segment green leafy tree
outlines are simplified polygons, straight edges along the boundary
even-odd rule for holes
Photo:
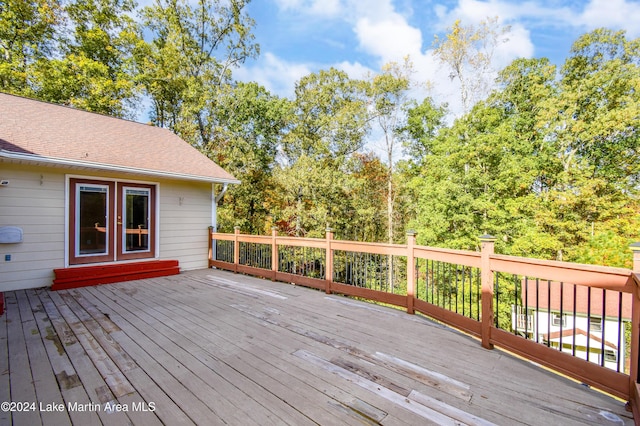
[[[35,91],[40,99],[73,106],[82,109],[122,117],[130,117],[135,116],[136,98],[139,93],[137,82],[136,56],[144,49],[141,30],[136,22],[130,15],[135,12],[135,3],[130,0],[83,0],[69,3],[64,7],[69,24],[70,36],[60,42],[61,58],[54,58],[40,64],[35,73]]]
[[[33,67],[40,61],[46,60],[55,48],[56,31],[61,19],[61,6],[57,0],[4,0],[0,5],[0,90],[29,96],[33,96],[32,81]]]
[[[610,182],[619,189],[631,189],[637,186],[640,167],[637,161],[639,139],[638,128],[640,121],[640,39],[628,40],[624,33],[603,29],[598,29],[581,37],[573,44],[570,56],[563,67],[559,96],[547,99],[547,124],[550,128],[549,136],[557,143],[562,155],[565,172],[571,174],[573,170],[588,168],[591,177],[603,179]]]
[[[279,208],[275,210],[276,220],[280,230],[290,235],[314,237],[323,237],[326,226],[333,227],[337,233],[344,234],[348,226],[348,214],[351,209],[346,189],[350,186],[350,176],[338,168],[336,160],[327,158],[319,161],[303,153],[295,162],[289,166],[275,171],[275,176],[279,198]]]
[[[267,90],[255,83],[238,83],[234,86],[225,86],[218,97],[215,119],[216,124],[213,139],[204,150],[210,158],[241,180],[241,184],[231,186],[224,199],[224,203],[218,211],[222,230],[231,231],[237,224],[245,232],[259,234],[268,231],[273,222],[270,211],[273,209],[275,185],[273,174],[277,166],[276,157],[282,138],[287,131],[290,112],[290,101],[270,94]]]
[[[563,66],[556,96],[549,97],[542,105],[540,128],[544,130],[546,140],[554,145],[562,167],[550,192],[551,197],[540,215],[546,229],[559,236],[561,242],[556,258],[588,260],[585,247],[604,246],[597,243],[606,235],[633,236],[639,233],[631,226],[633,215],[637,216],[638,176],[639,171],[637,159],[639,138],[637,129],[640,122],[640,94],[637,89],[640,79],[640,39],[628,40],[623,32],[598,29],[579,38],[572,47],[571,54]],[[604,258],[612,259],[617,256],[605,255]]]
[[[337,234],[340,238],[358,241],[367,241],[372,242],[385,241],[387,232],[385,224],[386,218],[384,208],[386,201],[385,195],[387,183],[387,168],[374,153],[355,153],[348,162],[346,171],[351,178],[346,193],[349,204],[346,216],[347,220],[344,228]]]
[[[350,79],[346,73],[332,68],[314,73],[302,78],[296,85],[289,131],[283,141],[283,168],[277,174],[282,209],[277,214],[282,228],[295,235],[314,235],[319,232],[323,233],[326,226],[338,227],[345,221],[346,213],[350,210],[349,201],[345,194],[349,179],[345,174],[348,158],[363,146],[368,124],[365,84],[361,81]]]
[[[404,134],[403,139],[404,148],[414,166],[420,167],[423,161],[432,151],[434,142],[439,133],[445,126],[444,120],[447,110],[445,105],[437,106],[431,97],[427,97],[420,103],[414,102],[409,104],[406,111],[407,115],[405,127],[401,130]]]
[[[351,79],[345,72],[331,68],[304,76],[296,85],[291,130],[282,149],[289,162],[294,162],[302,156],[318,159],[346,157],[355,152],[363,146],[368,124],[364,82]]]
[[[232,69],[248,59],[258,55],[259,48],[251,31],[255,23],[245,12],[247,0],[199,0],[194,3],[183,0],[156,0],[153,5],[142,9],[144,28],[151,33],[150,49],[141,66],[144,72],[141,77],[146,93],[152,100],[152,120],[156,125],[169,128],[196,147],[207,147],[214,138],[215,116],[219,96],[224,86],[232,83]]]
[[[539,108],[532,101],[544,99],[552,93],[554,73],[547,61],[521,60],[515,62],[500,74],[501,89],[484,102],[478,103],[469,114],[455,121],[450,128],[441,129],[434,138],[434,130],[442,115],[431,107],[416,108],[410,111],[411,133],[415,139],[414,144],[425,153],[419,164],[419,173],[411,184],[418,195],[418,216],[415,222],[421,240],[429,244],[452,246],[458,248],[473,249],[477,247],[479,234],[490,233],[500,237],[499,248],[505,253],[517,249],[517,243],[533,224],[531,209],[535,209],[537,196],[542,193],[552,170],[545,172],[543,165],[550,166],[554,152],[549,150],[542,136],[534,131],[538,121]]]

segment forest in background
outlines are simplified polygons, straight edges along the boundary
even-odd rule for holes
[[[297,80],[292,98],[278,97],[256,83],[234,81],[233,69],[261,53],[252,31],[255,23],[245,10],[248,0],[157,0],[143,9],[130,0],[3,0],[0,4],[0,91],[124,118],[135,119],[143,108],[149,108],[150,124],[171,129],[243,182],[228,189],[218,210],[220,231],[231,231],[236,224],[246,233],[265,234],[275,225],[282,234],[319,237],[329,225],[339,239],[404,242],[408,228],[417,231],[420,245],[477,250],[481,234],[495,235],[497,253],[618,266],[630,266],[629,243],[640,240],[639,191],[640,39],[628,39],[625,33],[602,28],[576,39],[563,65],[558,68],[545,58],[517,59],[496,74],[490,68],[492,50],[508,35],[509,27],[500,27],[492,17],[475,27],[454,22],[446,36],[434,39],[434,53],[459,83],[463,111],[455,114],[414,80],[411,59],[385,65],[379,73],[356,79],[335,68],[315,72]],[[382,146],[382,157],[370,149],[374,140]]]

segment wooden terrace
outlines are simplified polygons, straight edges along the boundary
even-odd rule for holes
[[[416,314],[302,287],[208,268],[172,276],[51,292],[48,288],[5,293],[6,312],[0,319],[1,401],[36,404],[35,408],[22,406],[20,411],[0,411],[0,424],[31,425],[83,425],[230,424],[234,425],[453,424],[548,425],[633,424],[632,414],[626,411],[624,402],[497,349],[485,350],[476,339]]]

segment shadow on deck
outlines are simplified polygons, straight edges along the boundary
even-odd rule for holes
[[[486,351],[473,339],[418,315],[300,287],[214,270],[200,270],[167,277],[53,292],[45,289],[6,292],[6,314],[0,318],[0,400],[11,403],[0,411],[0,424],[32,425],[43,424],[223,424],[243,425],[368,424],[527,424],[534,425],[633,424],[631,413],[625,411],[624,403],[498,350]]]

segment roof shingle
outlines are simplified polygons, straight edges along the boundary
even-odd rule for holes
[[[36,161],[43,160],[100,169],[107,167],[125,171],[215,182],[238,183],[234,177],[186,142],[167,129],[116,118],[7,94],[0,93],[0,157],[12,154]]]

